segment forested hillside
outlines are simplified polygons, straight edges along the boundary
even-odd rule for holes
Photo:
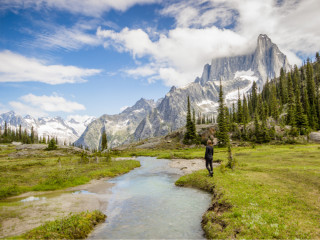
[[[254,81],[250,94],[239,96],[237,104],[233,104],[231,110],[224,106],[223,119],[227,126],[227,131],[232,132],[232,138],[234,139],[251,141],[259,143],[268,142],[272,140],[279,140],[294,141],[295,138],[301,135],[308,135],[311,131],[320,130],[320,98],[319,94],[320,76],[320,60],[319,53],[316,53],[316,58],[313,63],[309,58],[299,69],[296,65],[291,71],[286,73],[282,68],[280,72],[280,77],[267,82],[261,91]],[[218,121],[221,117],[222,109],[219,109]]]

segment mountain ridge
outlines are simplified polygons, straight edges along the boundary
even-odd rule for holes
[[[188,95],[193,108],[197,114],[204,113],[213,116],[217,115],[219,85],[220,78],[224,89],[226,103],[229,105],[238,99],[238,93],[242,94],[246,94],[251,88],[253,81],[256,81],[258,88],[262,89],[262,87],[267,80],[279,76],[281,67],[288,72],[291,68],[287,58],[271,40],[266,34],[259,34],[256,47],[252,53],[245,55],[212,59],[211,64],[205,64],[203,70],[201,77],[197,77],[195,81],[182,88],[172,86],[170,90],[158,104],[149,104],[150,107],[136,118],[135,122],[127,133],[126,138],[122,132],[122,137],[117,139],[117,142],[114,142],[112,130],[109,130],[108,136],[108,128],[113,128],[118,125],[105,124],[101,123],[100,129],[95,129],[95,134],[91,133],[89,138],[85,136],[90,130],[84,132],[76,144],[86,146],[96,149],[99,145],[100,133],[103,127],[107,130],[108,140],[111,147],[126,143],[143,139],[150,137],[164,135],[185,125],[185,119],[187,108],[187,99]],[[132,109],[121,113],[121,121],[132,119]],[[124,131],[125,127],[121,129],[117,126],[118,132]],[[112,115],[108,115],[110,119]]]

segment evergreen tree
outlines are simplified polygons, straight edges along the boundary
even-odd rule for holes
[[[252,112],[252,116],[255,112],[258,100],[257,93],[257,86],[255,81],[254,80],[252,87],[251,106],[252,104],[252,111],[251,114]]]
[[[278,105],[278,101],[276,96],[277,94],[276,87],[274,83],[271,88],[271,92],[270,109],[271,110],[270,114],[273,118],[274,119],[277,121],[279,116],[279,113],[278,109],[279,109]]]
[[[5,139],[8,135],[8,131],[7,122],[5,121],[4,135]]]
[[[320,63],[320,59],[319,52],[317,52],[316,55],[316,59],[317,63]]]
[[[247,102],[246,97],[247,96],[243,95],[243,102],[242,106],[243,112],[243,123],[246,124],[249,122],[249,112]]]
[[[283,104],[287,103],[287,93],[286,88],[287,90],[286,85],[286,78],[285,73],[283,68],[281,68],[280,73],[280,81],[279,85],[280,89],[280,93],[281,103]]]
[[[51,151],[52,150],[56,150],[57,148],[56,143],[54,138],[53,138],[49,141],[48,145],[49,146],[45,149]]]
[[[254,116],[254,128],[255,128],[253,141],[258,141],[258,140],[260,137],[260,130],[259,119],[257,110],[256,109]]]
[[[237,110],[237,122],[241,124],[242,122],[243,124],[243,116],[242,101],[241,103],[239,88],[238,89],[238,95]]]
[[[194,142],[195,140],[195,130],[194,125],[192,121],[191,114],[190,103],[190,99],[188,95],[187,102],[187,108],[186,125],[186,132],[184,136],[184,141],[183,139],[184,144],[190,144]]]
[[[31,130],[30,140],[32,144],[35,142],[34,133],[34,129],[32,125]]]
[[[288,94],[288,105],[287,120],[287,124],[293,127],[296,125],[296,121],[295,116],[296,116],[295,112],[296,108],[295,107],[294,96],[292,82],[291,78],[291,74],[289,73],[287,74]]]
[[[20,142],[22,139],[22,128],[20,123],[19,128],[19,135],[18,136]]]
[[[236,104],[232,103],[232,121],[233,123],[237,122],[237,117],[235,116],[237,116],[236,112],[235,105]]]
[[[103,130],[101,140],[101,151],[105,150],[106,148],[107,150],[107,137],[106,132],[104,127]]]
[[[219,146],[226,146],[230,143],[229,142],[228,128],[225,114],[225,108],[223,96],[223,91],[221,81],[220,79],[219,99],[218,118],[217,117],[218,127],[219,129],[217,133],[218,142]]]

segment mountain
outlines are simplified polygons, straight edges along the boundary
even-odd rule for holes
[[[133,135],[136,129],[139,124],[157,105],[153,100],[147,100],[142,98],[134,104],[134,106],[127,108],[119,114],[113,115],[108,115],[106,114],[97,119],[89,124],[87,128],[81,136],[75,143],[76,146],[85,146],[91,149],[96,149],[100,146],[101,142],[101,136],[104,128],[108,137],[108,146],[111,147],[117,146],[134,140]]]
[[[267,80],[279,76],[281,67],[287,71],[292,69],[286,57],[272,41],[267,35],[261,34],[257,40],[257,45],[255,49],[252,53],[246,55],[212,59],[211,64],[205,64],[201,78],[197,77],[194,82],[182,88],[172,87],[165,97],[156,103],[151,104],[147,109],[139,114],[134,113],[128,109],[117,115],[105,115],[90,124],[77,143],[96,149],[99,145],[102,129],[106,129],[110,146],[115,146],[132,141],[143,139],[150,137],[164,135],[185,125],[185,119],[187,108],[187,98],[189,95],[192,106],[197,114],[201,113],[213,116],[217,115],[218,99],[218,95],[220,80],[223,86],[226,102],[230,107],[230,104],[238,99],[238,94],[242,95],[250,90],[253,82],[256,81],[258,88],[262,89]],[[131,122],[133,115],[137,115],[133,124],[132,122],[129,129],[125,121]],[[119,121],[109,122],[113,119],[119,119]],[[103,121],[109,121],[108,124]]]
[[[72,143],[78,139],[82,134],[87,127],[96,117],[88,117],[75,116],[67,120],[65,120],[60,117],[50,117],[40,118],[36,119],[29,115],[23,117],[12,111],[6,113],[0,114],[0,125],[3,129],[6,121],[7,122],[7,126],[13,130],[16,130],[21,123],[22,129],[27,129],[29,132],[32,126],[33,126],[39,137],[57,137],[59,143],[62,144],[66,142],[67,144]]]

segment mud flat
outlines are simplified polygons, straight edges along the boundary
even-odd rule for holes
[[[111,193],[110,189],[114,184],[107,182],[106,179],[100,179],[98,180],[92,180],[87,184],[74,187],[63,190],[46,192],[29,192],[15,197],[9,198],[2,202],[2,210],[8,217],[2,222],[0,232],[0,238],[1,238],[19,235],[40,225],[47,221],[53,220],[67,215],[72,212],[77,212],[99,210],[104,213],[107,208],[108,203]]]
[[[190,159],[192,160],[184,159],[172,159],[170,163],[169,164],[170,167],[177,168],[183,171],[184,174],[189,174],[195,171],[201,170],[202,169],[206,169],[205,164],[205,160],[203,159]],[[215,167],[219,165],[219,163],[213,163],[213,167]]]

